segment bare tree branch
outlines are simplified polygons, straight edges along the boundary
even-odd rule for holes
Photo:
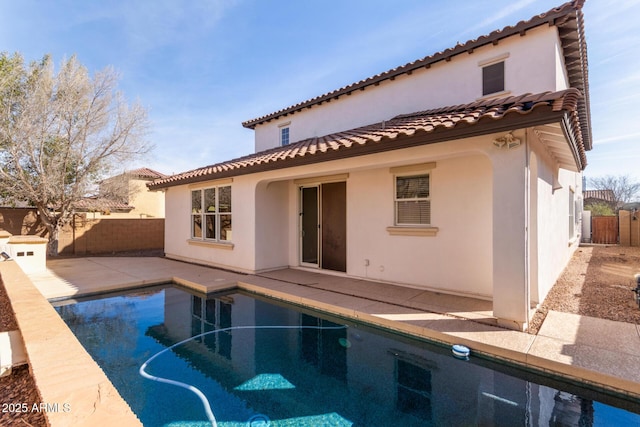
[[[118,74],[110,67],[91,75],[80,63],[75,56],[63,61],[56,73],[51,57],[46,56],[39,62],[26,66],[20,56],[0,53],[0,196],[6,200],[31,202],[38,208],[39,215],[49,232],[49,254],[57,255],[57,237],[59,229],[72,217],[74,204],[83,199],[106,173],[148,153],[152,146],[144,139],[149,125],[146,110],[137,103],[129,105],[117,88]]]
[[[610,191],[614,198],[615,206],[620,207],[623,203],[628,203],[637,198],[640,191],[640,182],[634,180],[628,175],[606,175],[606,176],[591,178],[588,180],[590,187],[596,190],[601,190]]]

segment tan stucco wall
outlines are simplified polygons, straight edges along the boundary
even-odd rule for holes
[[[532,196],[537,198],[537,241],[536,253],[532,253],[532,257],[537,257],[537,290],[532,288],[532,303],[541,303],[565,267],[572,255],[579,245],[581,228],[581,220],[582,174],[558,168],[549,156],[547,150],[532,137],[531,148],[531,164],[538,167],[532,169],[533,178],[537,181],[534,185],[536,191]],[[575,204],[575,232],[573,240],[569,235],[569,207],[570,189],[574,190]],[[554,189],[554,179],[556,182],[555,186],[560,188]]]
[[[233,249],[189,243],[190,225],[190,186],[171,187],[167,192],[167,209],[165,251],[169,257],[206,263],[242,271],[257,271],[299,265],[299,194],[294,179],[347,172],[347,274],[359,277],[405,283],[417,287],[446,289],[452,292],[473,294],[490,298],[492,294],[492,253],[490,249],[492,222],[492,167],[489,158],[478,150],[478,141],[488,148],[491,142],[486,138],[428,146],[246,176],[235,177],[232,182],[233,226]],[[426,162],[436,161],[436,167],[432,172],[432,225],[440,228],[436,237],[390,236],[386,229],[394,225],[393,178],[388,167]],[[369,259],[369,266],[365,268],[364,259]]]
[[[129,183],[132,193],[129,204],[135,207],[129,214],[129,217],[145,217],[164,218],[165,214],[165,199],[162,191],[150,191],[146,185],[149,181],[140,179],[131,179]]]

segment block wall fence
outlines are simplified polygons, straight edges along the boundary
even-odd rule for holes
[[[112,219],[108,218],[93,219],[87,218],[83,215],[77,215],[71,223],[64,227],[59,237],[58,251],[60,255],[80,255],[103,254],[164,249],[164,218],[127,219],[117,218]],[[48,232],[38,217],[35,210],[31,208],[0,208],[0,230],[4,230],[14,235],[35,235],[48,238]]]

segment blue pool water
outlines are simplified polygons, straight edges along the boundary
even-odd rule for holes
[[[145,371],[151,376],[190,385],[200,390],[209,404],[218,426],[543,426],[605,426],[640,425],[640,403],[617,398],[474,357],[467,362],[453,358],[449,349],[391,334],[362,325],[241,293],[211,296],[197,295],[177,287],[170,286],[117,296],[109,296],[70,304],[65,302],[55,303],[56,309],[84,346],[102,368],[145,426],[210,426],[203,403],[195,393],[184,388],[144,378],[139,373],[140,367],[156,354],[185,339],[197,337],[159,355],[148,363]]]

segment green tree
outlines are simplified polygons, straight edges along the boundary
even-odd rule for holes
[[[612,208],[610,205],[604,202],[598,202],[596,203],[588,204],[584,206],[584,210],[591,211],[592,216],[615,216],[616,212]]]
[[[149,124],[146,110],[138,103],[129,104],[117,89],[117,73],[110,67],[90,75],[87,69],[79,63],[75,56],[62,62],[57,72],[50,56],[26,66],[20,54],[0,53],[0,196],[9,201],[29,202],[37,208],[39,216],[47,228],[49,237],[48,254],[57,256],[59,231],[72,218],[75,204],[90,193],[97,181],[117,168],[149,152],[151,146],[145,139]]]

